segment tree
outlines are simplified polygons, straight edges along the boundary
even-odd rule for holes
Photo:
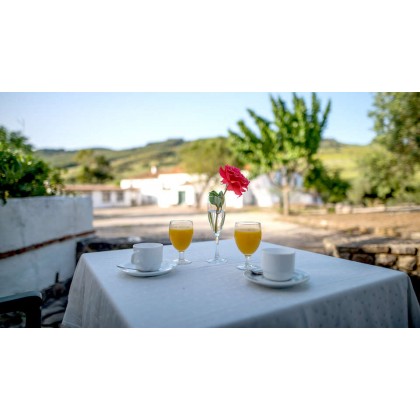
[[[341,178],[340,174],[338,170],[331,171],[327,171],[325,167],[320,160],[313,160],[310,168],[307,172],[304,181],[304,186],[309,189],[314,188],[324,202],[329,203],[338,203],[344,201],[347,197],[347,193],[351,186],[349,182]]]
[[[280,186],[282,195],[283,213],[289,215],[289,195],[294,183],[297,174],[304,176],[310,168],[320,144],[331,106],[330,100],[322,112],[320,102],[314,92],[311,98],[311,109],[309,110],[303,97],[299,98],[295,93],[292,98],[293,110],[288,109],[285,102],[280,98],[270,97],[271,104],[274,121],[267,120],[249,109],[247,110],[256,125],[260,134],[256,133],[241,120],[237,123],[240,133],[229,130],[229,134],[234,141],[234,147],[241,161],[250,165],[252,176],[264,173],[270,173],[272,184]]]
[[[415,199],[417,188],[413,176],[413,169],[411,165],[407,164],[405,157],[401,157],[396,154],[391,152],[381,145],[377,144],[372,146],[372,152],[361,160],[359,164],[359,177],[356,181],[350,196],[351,200],[356,203],[360,202],[366,205],[378,203],[386,203],[393,200],[396,201]]]
[[[231,147],[230,140],[224,137],[218,137],[216,138],[204,139],[184,144],[180,151],[181,164],[188,173],[200,175],[200,181],[196,183],[196,203],[198,209],[201,204],[202,196],[216,175],[218,175],[219,167],[228,164],[233,166],[236,164]]]
[[[78,152],[75,158],[76,160],[81,166],[79,173],[76,178],[78,182],[84,183],[101,184],[113,179],[110,162],[105,156],[100,154],[96,154],[93,150],[89,149],[85,149]]]
[[[376,135],[373,142],[383,146],[392,153],[409,158],[410,162],[416,165],[420,165],[420,92],[385,92],[381,93],[376,93],[374,100],[375,109],[368,113],[374,120],[374,128]]]
[[[374,100],[374,108],[368,115],[374,119],[374,128],[376,135],[373,141],[374,152],[360,163],[360,179],[356,184],[352,196],[355,201],[359,200],[366,203],[377,201],[385,203],[392,201],[418,200],[419,189],[415,179],[416,171],[420,169],[420,92],[384,92],[376,94]]]
[[[4,205],[8,198],[16,197],[42,196],[55,195],[63,189],[63,182],[59,170],[51,167],[44,161],[34,156],[32,146],[28,143],[28,139],[18,132],[8,132],[7,128],[0,126],[0,198]]]

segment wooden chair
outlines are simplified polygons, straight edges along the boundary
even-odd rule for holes
[[[11,312],[23,312],[26,316],[25,328],[41,328],[41,308],[43,300],[41,292],[35,291],[31,291],[29,292],[21,293],[4,297],[0,297],[0,313],[3,314]]]

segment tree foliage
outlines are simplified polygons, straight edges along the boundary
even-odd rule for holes
[[[374,128],[376,135],[374,142],[383,146],[390,152],[409,159],[412,164],[420,165],[420,92],[384,92],[375,94],[374,105],[375,109],[368,114],[374,119]]]
[[[196,203],[199,208],[201,200],[204,193],[211,182],[218,174],[220,166],[228,164],[234,166],[237,164],[232,151],[231,142],[228,138],[222,137],[216,138],[204,139],[186,143],[182,147],[179,153],[181,161],[181,164],[185,171],[191,174],[196,174],[200,175],[200,181],[195,185],[196,189]]]
[[[1,126],[0,129],[0,198],[5,205],[8,198],[16,197],[43,196],[54,195],[63,189],[63,182],[59,170],[51,167],[44,161],[34,156],[33,150],[32,146],[28,143],[28,139],[18,132],[9,132],[6,128]]]
[[[102,184],[113,179],[112,171],[110,162],[103,154],[96,154],[92,149],[83,149],[78,152],[75,158],[80,165],[79,172],[76,177],[76,180],[81,183]]]
[[[356,183],[351,195],[352,200],[366,204],[378,202],[387,203],[387,202],[418,201],[419,189],[415,180],[416,170],[420,170],[420,92],[385,92],[376,94],[374,100],[374,109],[368,115],[374,119],[374,128],[376,135],[373,141],[374,152],[360,162],[360,179]]]
[[[285,214],[289,214],[289,193],[293,186],[293,180],[297,174],[304,176],[314,165],[316,161],[315,155],[319,147],[331,107],[331,101],[326,106],[322,111],[320,102],[314,92],[311,97],[311,104],[309,108],[303,98],[293,94],[292,101],[293,109],[288,109],[287,105],[280,97],[276,98],[270,96],[271,107],[274,119],[273,121],[263,118],[250,109],[247,110],[254,122],[258,132],[253,131],[243,120],[238,121],[239,133],[229,130],[229,134],[234,141],[234,146],[240,160],[245,164],[249,165],[253,176],[264,173],[281,174],[281,178],[271,178],[274,184],[279,183],[282,191],[283,210]]]
[[[359,165],[360,171],[360,177],[355,183],[350,198],[353,202],[360,203],[367,205],[381,203],[415,200],[418,191],[413,175],[413,167],[405,162],[401,162],[407,159],[402,158],[396,154],[391,152],[381,145],[375,145],[371,154],[362,159]]]
[[[340,174],[338,170],[327,171],[325,167],[320,160],[314,160],[311,165],[310,170],[308,170],[304,179],[304,186],[309,189],[314,189],[319,195],[324,202],[335,203],[343,202],[347,198],[347,194],[351,186],[349,182],[341,178]]]

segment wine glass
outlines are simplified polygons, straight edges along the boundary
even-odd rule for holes
[[[184,258],[184,252],[189,246],[192,240],[193,234],[193,222],[189,220],[171,220],[169,226],[169,235],[171,242],[175,249],[179,251],[179,258],[174,261],[177,265],[182,265],[189,264],[192,262]]]
[[[261,224],[258,222],[236,222],[234,230],[234,236],[236,244],[240,251],[244,254],[245,258],[245,262],[237,266],[238,269],[243,270],[250,270],[256,267],[250,263],[251,255],[257,250],[260,244],[262,234],[261,229]]]

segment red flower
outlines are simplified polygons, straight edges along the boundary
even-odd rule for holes
[[[247,189],[250,182],[247,178],[243,176],[239,169],[233,166],[225,165],[224,169],[220,166],[219,173],[222,178],[222,183],[226,185],[228,191],[234,191],[235,194],[240,197]]]

